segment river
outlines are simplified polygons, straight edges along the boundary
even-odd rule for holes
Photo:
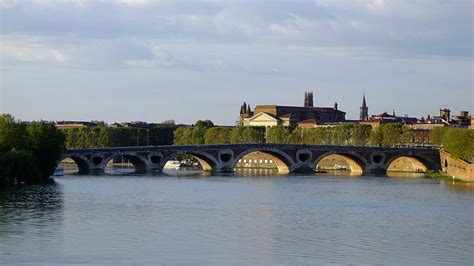
[[[248,172],[222,176],[191,175],[177,171],[171,175],[151,176],[112,175],[98,176],[66,176],[57,179],[54,185],[28,187],[13,191],[0,192],[0,264],[194,264],[265,264],[398,264],[411,265],[456,264],[472,265],[474,260],[474,185],[459,184],[423,178],[397,178],[370,176],[291,175],[285,176],[257,175]]]

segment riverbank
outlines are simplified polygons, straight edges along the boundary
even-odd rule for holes
[[[454,182],[468,182],[457,178],[455,178],[451,176],[446,175],[436,171],[427,171],[425,174],[425,176],[430,178],[447,181]]]

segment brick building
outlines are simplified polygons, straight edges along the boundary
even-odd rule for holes
[[[345,112],[339,110],[336,102],[333,107],[313,107],[313,92],[305,92],[304,106],[291,106],[269,105],[257,105],[253,111],[245,102],[241,107],[240,112],[239,123],[244,126],[263,126],[268,127],[280,125],[296,127],[301,122],[307,120],[307,122],[313,121],[313,123],[319,123],[338,122],[345,121]]]

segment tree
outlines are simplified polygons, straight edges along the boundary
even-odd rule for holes
[[[224,128],[213,127],[206,130],[204,138],[205,140],[205,144],[229,144],[230,142],[230,133],[231,129],[225,128]]]
[[[367,125],[366,125],[357,124],[352,127],[351,138],[351,144],[355,146],[365,146],[369,143],[370,139],[371,131],[371,127]]]
[[[281,144],[288,143],[289,138],[291,131],[288,127],[280,126],[275,126],[267,129],[266,135],[266,139],[267,143],[272,143]]]
[[[44,122],[33,122],[27,126],[28,139],[30,140],[30,148],[32,152],[36,157],[40,173],[43,178],[49,178],[54,173],[56,165],[64,148],[65,136],[53,124]]]
[[[184,145],[193,144],[193,128],[189,127],[179,127],[181,128],[177,128],[174,132],[174,144],[179,145]]]
[[[382,131],[381,131],[380,127],[372,130],[370,134],[370,138],[369,141],[370,145],[375,146],[380,146],[382,145],[383,137]]]
[[[0,184],[4,185],[8,185],[26,183],[39,183],[43,178],[41,177],[36,158],[31,151],[18,151],[14,149],[7,152],[0,152]]]
[[[441,128],[438,128],[433,131],[433,143],[443,145],[445,149],[449,152],[456,158],[460,158],[471,161],[474,156],[474,130],[470,129],[445,127]]]
[[[212,121],[208,120],[199,120],[195,123],[195,127],[202,128],[207,128],[214,127],[214,125]]]
[[[2,115],[0,119],[0,183],[14,184],[27,183],[38,183],[50,181],[50,177],[54,172],[57,163],[64,148],[66,138],[54,125],[43,122],[34,122],[28,125],[16,120],[11,115]]]
[[[29,145],[26,133],[26,125],[20,121],[16,121],[12,116],[8,114],[3,114],[5,115],[0,116],[0,151],[8,151],[12,149],[22,150],[27,148]]]

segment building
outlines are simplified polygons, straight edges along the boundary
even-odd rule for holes
[[[451,116],[451,112],[449,109],[445,108],[444,109],[440,109],[439,114],[439,116],[429,116],[429,114],[425,120],[425,118],[421,118],[421,122],[423,123],[436,124],[444,124],[449,126],[458,127],[468,127],[472,124],[471,120],[473,119],[469,116],[469,111],[461,111],[459,115],[455,116]]]
[[[361,121],[365,121],[369,120],[368,109],[368,107],[366,103],[365,93],[363,97],[362,106],[360,108],[360,119]]]
[[[94,121],[89,122],[85,121],[57,121],[55,124],[55,126],[59,129],[79,128],[88,127],[94,127],[99,125],[100,124],[104,124]]]
[[[474,129],[474,115],[471,115],[470,128],[470,129]]]
[[[370,119],[370,120],[381,121],[387,123],[402,123],[406,124],[417,123],[418,119],[414,117],[409,117],[408,115],[402,116],[396,116],[394,110],[392,115],[391,115],[386,112],[382,113],[383,114],[372,115]]]
[[[467,127],[473,123],[471,123],[472,117],[470,116],[468,111],[461,111],[459,115],[455,116],[452,116],[450,122],[451,124],[455,124],[462,127]]]
[[[281,125],[295,127],[300,123],[308,119],[308,123],[312,121],[312,124],[334,122],[340,122],[345,121],[345,112],[338,110],[338,106],[336,102],[333,107],[313,107],[313,92],[305,92],[304,106],[291,106],[269,105],[257,105],[253,111],[248,104],[244,102],[240,109],[239,124],[245,126],[262,126],[269,127]]]

